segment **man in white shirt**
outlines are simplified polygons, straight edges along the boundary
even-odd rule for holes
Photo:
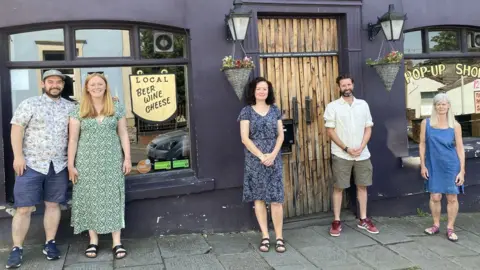
[[[350,187],[350,182],[352,170],[354,174],[355,184],[357,188],[357,198],[360,210],[360,219],[357,226],[362,229],[374,234],[379,232],[371,220],[367,218],[366,212],[367,206],[367,187],[372,185],[372,165],[370,159],[370,153],[368,149],[367,144],[371,136],[373,123],[368,104],[363,100],[353,97],[354,79],[347,75],[340,75],[336,81],[340,89],[341,97],[327,105],[324,115],[326,129],[329,137],[332,141],[331,145],[332,159],[332,170],[334,182],[333,200],[334,218],[330,230],[330,236],[339,236],[342,228],[340,217],[343,190]]]

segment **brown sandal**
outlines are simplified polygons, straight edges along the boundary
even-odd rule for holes
[[[276,245],[275,249],[277,253],[284,253],[286,250],[285,241],[282,239],[280,238],[276,240]],[[281,249],[282,248],[284,249]]]
[[[270,239],[268,238],[263,238],[261,241],[259,248],[260,251],[263,252],[268,252],[270,249]],[[261,248],[266,248],[266,250],[265,250]]]

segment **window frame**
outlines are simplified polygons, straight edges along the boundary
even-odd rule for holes
[[[416,54],[405,54],[404,57],[406,59],[410,59],[414,60],[419,59],[427,59],[450,58],[467,58],[476,57],[480,58],[480,52],[468,52],[467,35],[468,31],[473,31],[478,30],[480,33],[480,27],[466,26],[459,26],[441,25],[439,26],[430,26],[426,27],[409,29],[404,31],[404,33],[414,32],[417,31],[421,31],[422,39],[422,53]],[[459,32],[460,51],[435,52],[431,52],[429,47],[429,32],[436,31],[450,31],[455,30]]]
[[[2,100],[11,100],[11,94],[10,71],[16,69],[80,68],[109,67],[134,67],[157,66],[185,66],[185,83],[188,90],[186,96],[188,110],[192,103],[193,97],[192,91],[193,85],[189,70],[192,68],[190,58],[191,51],[190,40],[190,32],[186,29],[154,24],[116,21],[91,21],[87,22],[61,22],[38,25],[29,25],[0,29],[0,40],[8,41],[10,35],[38,31],[58,29],[63,29],[65,54],[65,61],[10,61],[10,42],[0,42],[0,74],[3,78],[0,82],[0,88]],[[189,128],[190,150],[190,168],[133,175],[126,177],[127,201],[139,199],[178,195],[202,192],[214,189],[214,179],[208,178],[197,178],[198,170],[196,156],[195,128]],[[129,30],[130,57],[92,57],[80,58],[76,56],[77,44],[75,37],[75,31],[89,29]],[[141,57],[140,31],[143,27],[185,36],[184,49],[185,53],[183,57],[159,59],[145,59]],[[3,133],[3,145],[10,145],[9,135],[10,125],[7,118],[12,116],[12,105],[9,101],[2,105],[3,111],[0,115]],[[13,192],[13,183],[14,178],[12,166],[5,166],[6,197],[4,192],[0,192],[0,205],[3,197],[9,200],[12,196],[10,188]],[[14,158],[10,148],[6,147],[7,151],[2,151],[6,161]],[[192,127],[195,122],[194,115],[189,113],[188,125]],[[4,190],[2,185],[0,191]]]

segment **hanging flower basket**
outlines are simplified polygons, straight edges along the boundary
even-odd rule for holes
[[[243,59],[234,60],[232,56],[226,56],[222,62],[222,66],[221,71],[223,71],[227,79],[230,83],[240,101],[243,96],[245,87],[249,80],[250,74],[254,67],[252,59],[248,57],[246,57]]]
[[[236,68],[234,69],[227,69],[223,71],[234,90],[238,98],[241,100],[243,96],[245,87],[247,84],[249,80],[250,74],[252,70],[251,68]]]
[[[403,57],[403,54],[397,51],[392,51],[383,58],[378,60],[374,61],[370,59],[367,59],[367,65],[368,65],[375,69],[377,73],[381,79],[387,91],[391,90],[394,82],[399,71],[401,66],[401,61]]]
[[[398,71],[399,73],[400,67],[400,63],[385,63],[387,64],[382,64],[372,65],[372,66],[376,71],[380,77],[387,91],[390,91],[396,78]]]

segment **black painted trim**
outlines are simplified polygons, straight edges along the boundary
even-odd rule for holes
[[[127,202],[136,200],[151,199],[162,197],[185,195],[210,191],[215,190],[215,183],[214,179],[206,178],[199,179],[193,176],[179,178],[175,177],[167,179],[155,180],[143,182],[139,181],[135,182],[127,183],[126,190],[126,200]]]
[[[72,61],[9,61],[5,64],[8,68],[21,69],[53,68],[73,68],[96,67],[108,67],[131,66],[175,66],[186,65],[189,63],[189,59],[183,58],[161,59],[147,59],[135,60],[131,57],[103,58],[105,57],[93,57],[91,58],[78,58]]]
[[[360,6],[362,5],[362,1],[358,0],[338,0],[334,1],[330,0],[283,0],[280,4],[278,0],[243,0],[243,3],[246,4],[252,5],[256,4],[265,5],[271,4],[280,5],[312,5],[335,6]]]
[[[6,125],[3,121],[3,117],[4,111],[8,110],[8,105],[6,109],[2,103],[2,108],[0,111],[0,128],[2,128],[3,136],[0,137],[0,204],[6,201],[7,193],[6,172],[5,168],[9,165],[4,161],[8,160],[5,155],[6,151],[5,150],[5,145],[10,142],[7,140],[4,141],[3,138],[6,134],[5,130],[10,130],[5,128]],[[6,100],[8,95],[7,92],[8,87],[7,82],[9,76],[8,71],[4,66],[0,65],[0,101]],[[8,59],[8,36],[0,32],[0,64]]]

